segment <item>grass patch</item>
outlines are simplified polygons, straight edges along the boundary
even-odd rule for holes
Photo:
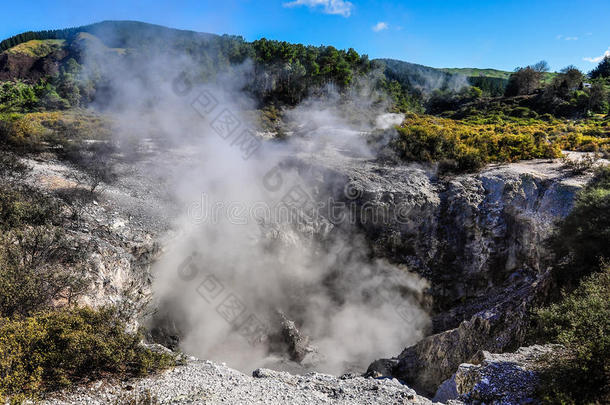
[[[64,47],[65,43],[65,40],[57,39],[47,39],[45,40],[31,40],[17,45],[4,52],[11,54],[23,54],[31,57],[40,58],[44,57]]]

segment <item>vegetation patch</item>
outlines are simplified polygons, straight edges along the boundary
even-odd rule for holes
[[[70,150],[83,148],[86,143],[105,142],[111,139],[111,122],[106,118],[90,111],[77,109],[68,111],[33,112],[24,114],[18,113],[10,113],[0,114],[0,143],[6,148],[24,152],[32,152],[39,151],[45,148]]]
[[[10,319],[0,319],[0,397],[10,397],[13,401],[36,396],[44,391],[62,388],[74,383],[100,378],[111,375],[124,377],[145,375],[153,371],[169,367],[175,364],[173,356],[153,351],[140,344],[143,335],[127,333],[126,326],[120,319],[114,309],[95,310],[88,308],[72,308],[70,309],[39,313],[26,317],[14,317]]]
[[[610,258],[610,166],[606,166],[599,169],[591,182],[579,193],[572,211],[561,223],[557,233],[551,240],[551,245],[559,262],[554,271],[555,278],[560,286],[569,288],[574,286],[584,277],[598,270],[600,261]]]
[[[17,45],[7,50],[6,53],[17,54],[23,54],[31,57],[40,58],[44,57],[64,47],[65,40],[59,39],[47,39],[45,40],[31,40]]]
[[[536,315],[542,335],[547,339],[565,346],[566,351],[545,360],[539,394],[546,404],[560,404],[610,403],[610,266],[605,264],[602,270],[585,278],[577,289],[570,294],[566,294],[560,302],[538,311]]]
[[[556,289],[563,289],[561,296],[555,296],[553,305],[534,311],[535,336],[537,341],[559,343],[566,349],[545,359],[541,365],[542,380],[538,392],[545,403],[578,404],[608,403],[610,399],[610,267],[608,260],[610,256],[610,165],[598,169],[592,180],[579,194],[572,212],[560,224],[557,232],[550,242],[555,255],[555,265],[553,272]]]
[[[64,231],[68,210],[55,198],[41,194],[36,190],[20,185],[10,177],[14,171],[22,171],[7,153],[0,153],[0,163],[7,162],[12,169],[3,171],[0,181],[0,401],[19,402],[27,398],[35,398],[46,391],[58,389],[74,383],[110,376],[119,377],[140,376],[175,364],[173,356],[152,351],[141,344],[141,333],[128,333],[126,324],[116,309],[109,308],[98,310],[76,307],[76,299],[85,292],[87,285],[86,248]]]
[[[489,162],[511,162],[523,159],[544,158],[555,158],[560,156],[560,145],[549,140],[544,130],[536,125],[528,126],[507,123],[501,124],[482,124],[429,116],[410,114],[398,129],[398,136],[390,143],[401,158],[408,161],[441,162],[443,169],[449,171],[461,171],[474,170]]]

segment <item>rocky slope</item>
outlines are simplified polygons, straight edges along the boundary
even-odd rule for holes
[[[488,298],[506,287],[529,283],[545,270],[545,251],[543,241],[548,236],[556,221],[569,213],[575,193],[590,179],[588,175],[573,175],[565,171],[560,161],[534,161],[490,166],[478,173],[438,178],[435,173],[419,166],[390,166],[362,159],[352,159],[336,154],[303,157],[295,163],[310,179],[320,194],[330,193],[337,199],[356,205],[358,210],[353,222],[365,233],[375,254],[406,265],[431,281],[436,313],[443,314],[435,319],[435,331],[445,330],[456,326],[483,308]],[[354,196],[343,197],[346,186],[353,190]],[[370,217],[372,212],[384,214],[378,218]]]
[[[517,348],[522,343],[527,326],[527,310],[545,297],[549,284],[547,260],[549,255],[544,244],[556,221],[570,212],[576,192],[589,180],[587,175],[574,175],[565,171],[560,161],[533,161],[491,166],[478,173],[441,178],[418,166],[394,167],[371,162],[317,154],[305,158],[299,163],[312,173],[318,188],[334,184],[335,193],[346,184],[357,190],[354,200],[362,213],[374,206],[392,214],[376,222],[365,215],[357,216],[356,225],[365,232],[375,254],[387,257],[397,263],[404,263],[431,281],[430,293],[434,301],[434,333],[394,358],[372,363],[368,374],[395,376],[426,395],[433,395],[439,385],[453,374],[460,364],[471,360],[479,350],[501,352]]]
[[[69,57],[69,52],[65,47],[59,46],[47,46],[47,51],[41,54],[32,53],[26,46],[27,42],[7,51],[0,52],[0,80],[24,80],[34,82],[43,77],[56,74],[62,61]],[[35,43],[41,41],[31,41]]]
[[[25,181],[42,192],[65,201],[70,210],[67,214],[71,219],[66,229],[70,237],[83,241],[86,247],[88,288],[81,300],[83,304],[94,306],[117,305],[130,317],[135,327],[142,315],[142,311],[150,299],[150,266],[159,255],[163,237],[169,229],[169,219],[173,208],[166,195],[150,185],[156,179],[147,165],[151,161],[143,160],[137,165],[118,164],[119,181],[112,185],[104,185],[94,197],[80,182],[83,175],[77,168],[48,154],[43,154],[37,157],[23,160],[32,169]]]

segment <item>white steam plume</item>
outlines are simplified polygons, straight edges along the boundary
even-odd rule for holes
[[[245,128],[257,129],[248,117],[256,105],[241,90],[253,72],[249,63],[217,77],[214,83],[194,87],[180,78],[179,73],[196,67],[196,63],[184,57],[151,57],[143,64],[141,59],[125,57],[108,62],[106,57],[91,55],[91,62],[107,80],[108,94],[102,105],[118,122],[117,135],[122,143],[134,138],[141,140],[152,138],[161,150],[153,170],[169,177],[167,185],[185,214],[175,219],[175,234],[154,269],[154,293],[158,303],[179,325],[181,336],[180,347],[189,354],[227,363],[246,372],[260,366],[289,367],[288,363],[277,361],[283,354],[273,350],[269,341],[277,331],[278,310],[292,321],[319,351],[302,358],[303,368],[335,373],[353,369],[361,371],[373,360],[411,345],[422,337],[430,321],[418,301],[426,284],[420,278],[382,260],[369,258],[365,240],[353,229],[335,227],[323,218],[314,218],[297,224],[266,217],[265,207],[274,208],[297,185],[315,200],[326,197],[316,191],[311,178],[298,174],[298,165],[285,165],[287,159],[303,153],[345,153],[362,157],[371,157],[361,132],[374,128],[380,99],[366,84],[355,86],[347,101],[329,91],[323,99],[310,99],[285,115],[295,135],[289,142],[265,142],[250,156],[235,138]],[[241,125],[229,137],[226,120],[220,126],[218,118],[228,114]],[[203,211],[204,205],[213,207],[222,202],[225,214],[215,217]],[[399,122],[396,116],[380,117],[377,124],[382,127]],[[269,174],[282,181],[278,187],[270,187]],[[371,116],[364,119],[362,113],[348,114],[355,107],[358,111],[368,111]]]

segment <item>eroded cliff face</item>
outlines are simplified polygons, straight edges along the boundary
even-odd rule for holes
[[[549,288],[548,265],[549,253],[544,245],[556,222],[570,212],[577,192],[588,180],[588,176],[575,176],[566,172],[559,161],[534,161],[491,166],[478,173],[440,178],[420,167],[389,167],[370,162],[360,162],[320,156],[306,161],[321,190],[322,184],[345,183],[358,190],[356,201],[361,213],[375,205],[397,215],[388,215],[385,221],[372,221],[366,214],[358,216],[357,227],[364,232],[374,254],[405,265],[430,280],[432,301],[433,329],[430,335],[392,359],[381,360],[370,365],[369,374],[395,376],[425,394],[432,395],[440,383],[451,376],[460,364],[471,360],[480,349],[498,352],[514,349],[523,341],[527,326],[527,312],[530,307],[544,298]],[[343,190],[341,184],[335,185],[332,190]]]
[[[556,221],[569,213],[576,193],[586,182],[586,177],[572,177],[564,173],[558,163],[528,162],[489,168],[478,174],[458,176],[442,184],[432,242],[429,249],[415,250],[410,256],[431,258],[419,269],[429,275],[432,287],[431,292],[435,302],[434,334],[404,350],[386,372],[403,380],[426,394],[431,394],[442,381],[450,376],[461,363],[468,361],[480,350],[500,352],[514,348],[523,342],[527,324],[527,312],[530,307],[544,298],[548,287],[548,252],[544,245]]]
[[[4,52],[0,53],[0,80],[13,80],[17,79],[35,81],[41,78],[58,73],[60,64],[69,54],[67,50],[63,49],[58,49],[43,57],[39,57],[20,53],[14,53]]]
[[[329,194],[337,201],[356,206],[357,212],[352,221],[341,221],[335,224],[338,228],[354,225],[364,233],[374,254],[405,265],[430,280],[436,316],[434,329],[438,331],[454,327],[484,307],[490,298],[509,287],[513,288],[530,283],[546,270],[548,256],[544,242],[552,230],[555,222],[570,212],[576,192],[587,182],[588,176],[573,176],[563,170],[559,161],[537,161],[491,166],[478,173],[439,178],[431,171],[418,166],[388,166],[368,161],[321,156],[298,161],[301,171],[309,178],[320,195]],[[340,195],[348,189],[352,196]]]
[[[25,181],[42,192],[57,198],[65,204],[66,214],[65,229],[68,237],[78,241],[85,259],[83,266],[87,289],[79,299],[81,304],[97,307],[116,305],[129,320],[131,327],[136,328],[151,298],[151,266],[161,253],[164,235],[168,232],[172,207],[158,189],[151,187],[152,179],[144,161],[135,165],[117,164],[120,180],[111,186],[105,184],[94,196],[74,179],[82,177],[76,168],[45,154],[36,159],[23,160],[32,169]]]

